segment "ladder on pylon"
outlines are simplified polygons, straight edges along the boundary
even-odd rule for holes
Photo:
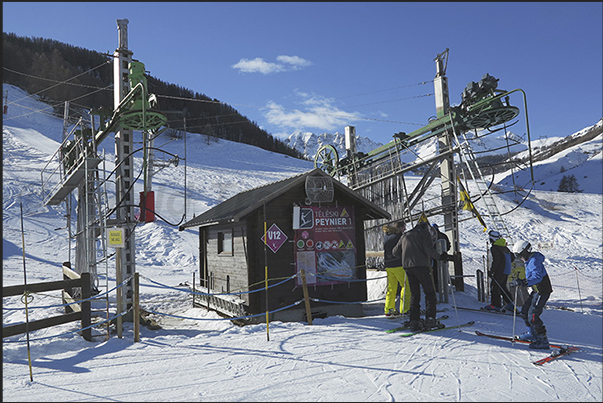
[[[103,154],[102,158],[103,164],[103,178],[100,177],[99,169],[96,167],[90,177],[91,182],[90,191],[94,207],[92,210],[93,216],[88,218],[92,229],[91,233],[94,233],[95,237],[93,252],[89,255],[94,258],[89,264],[90,271],[93,270],[96,275],[95,284],[101,297],[96,299],[104,301],[106,315],[106,319],[109,320],[109,294],[108,296],[109,287],[108,258],[109,260],[106,237],[107,223],[109,212],[106,181],[105,153],[103,149]],[[105,270],[103,284],[100,282],[99,269],[103,262]],[[107,339],[109,336],[109,322],[107,322]]]
[[[495,230],[502,234],[506,240],[508,245],[513,245],[512,236],[508,230],[489,187],[484,178],[465,133],[462,133],[462,143],[459,139],[455,130],[452,131],[459,148],[459,156],[461,163],[465,165],[470,176],[477,188],[487,212],[487,216],[491,224],[490,230]]]

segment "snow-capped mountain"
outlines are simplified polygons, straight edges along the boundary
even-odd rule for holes
[[[346,154],[345,141],[345,134],[337,132],[335,134],[325,133],[318,135],[310,132],[294,131],[288,138],[284,140],[285,144],[297,150],[307,158],[313,160],[316,153],[321,146],[326,145],[333,145],[342,159]],[[361,136],[356,136],[356,148],[358,152],[366,153],[383,145],[368,138]]]

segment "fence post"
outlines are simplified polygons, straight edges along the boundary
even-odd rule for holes
[[[195,307],[195,295],[196,291],[195,286],[195,273],[193,270],[192,276],[193,274],[192,289],[193,293],[192,298],[192,302],[193,302],[192,306]]]
[[[91,328],[88,327],[91,325],[91,302],[89,299],[91,296],[91,276],[89,272],[84,272],[80,274],[81,280],[81,296],[82,300],[81,305],[81,325],[83,329],[82,334],[85,340],[92,341],[92,335]]]
[[[308,324],[312,326],[312,317],[309,298],[306,280],[305,270],[301,269],[302,286],[305,303],[306,315]]]
[[[135,271],[134,276],[134,313],[133,318],[134,338],[134,342],[140,342],[140,317],[139,294],[139,273]]]

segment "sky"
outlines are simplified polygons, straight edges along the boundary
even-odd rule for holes
[[[312,323],[274,321],[240,327],[212,311],[192,307],[189,287],[198,268],[198,231],[193,229],[182,231],[162,219],[135,226],[136,271],[140,274],[140,304],[162,328],[155,331],[141,325],[140,342],[134,342],[132,322],[125,322],[122,339],[112,332],[107,340],[103,328],[93,328],[93,342],[88,342],[76,333],[79,328],[77,321],[31,332],[29,348],[24,334],[2,339],[2,401],[42,402],[159,401],[444,401],[456,402],[513,401],[601,402],[603,395],[602,183],[582,179],[602,175],[602,135],[538,163],[534,168],[536,181],[558,181],[562,175],[576,175],[585,192],[563,194],[541,188],[535,189],[528,200],[505,219],[511,232],[528,240],[545,256],[545,265],[554,289],[542,317],[551,343],[581,347],[581,351],[539,367],[531,363],[552,352],[531,350],[525,345],[476,336],[475,331],[506,336],[524,332],[525,326],[511,315],[455,310],[453,306],[477,308],[486,304],[477,300],[475,277],[466,277],[464,292],[450,290],[449,302],[437,304],[448,327],[474,320],[473,326],[402,338],[385,332],[403,322],[383,317],[386,278],[384,271],[369,271],[364,317],[327,316]],[[62,137],[62,120],[49,116],[48,107],[14,87],[3,84],[11,102],[3,119],[3,255],[2,286],[22,284],[25,276],[28,284],[61,280],[61,262],[70,259],[64,204],[45,206],[41,198],[40,171],[58,148]],[[184,164],[167,167],[154,176],[155,209],[171,223],[182,217],[184,189],[188,195],[189,213],[199,214],[242,191],[311,170],[313,163],[226,140],[209,141],[199,135],[188,135],[187,182],[183,181]],[[471,275],[482,268],[487,236],[475,218],[459,222],[464,274]],[[115,315],[115,264],[112,258],[97,270],[100,291],[109,289],[109,311],[104,300],[92,302],[100,321]],[[33,294],[27,308],[30,321],[64,312],[57,291]],[[25,321],[25,310],[20,296],[3,298],[3,325]],[[113,170],[113,142],[108,139],[101,144],[106,151],[106,172]],[[183,140],[161,145],[166,151],[182,155]],[[496,198],[500,210],[509,208],[509,198]],[[134,169],[142,169],[141,153],[134,154]],[[410,192],[421,176],[406,177]],[[440,193],[440,186],[431,186],[425,197]],[[109,198],[113,199],[114,189],[108,185]],[[461,220],[470,213],[459,211]],[[142,190],[138,180],[133,191]]]
[[[446,67],[451,105],[459,105],[463,91],[470,82],[477,82],[487,73],[499,79],[498,89],[508,91],[520,89],[526,92],[527,112],[520,91],[511,95],[511,104],[520,108],[520,114],[511,130],[526,139],[528,131],[532,140],[547,137],[563,137],[596,123],[602,116],[603,11],[601,2],[271,2],[151,2],[142,4],[133,2],[3,2],[3,31],[26,37],[41,37],[100,52],[113,52],[118,46],[117,19],[128,19],[128,39],[133,58],[144,63],[150,75],[228,104],[275,137],[284,138],[296,131],[317,133],[344,133],[346,126],[355,126],[357,135],[384,144],[391,141],[394,133],[411,132],[425,126],[436,113],[433,82],[436,72],[435,58],[449,48]]]

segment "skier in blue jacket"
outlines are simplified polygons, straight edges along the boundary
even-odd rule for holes
[[[530,243],[522,240],[514,244],[513,248],[513,252],[525,262],[525,279],[517,279],[516,282],[520,285],[531,286],[532,290],[527,300],[522,307],[521,314],[528,328],[527,332],[518,337],[522,340],[526,340],[531,341],[530,348],[537,349],[550,349],[545,326],[540,317],[552,291],[552,286],[547,272],[544,266],[544,255],[538,252],[533,252]]]

